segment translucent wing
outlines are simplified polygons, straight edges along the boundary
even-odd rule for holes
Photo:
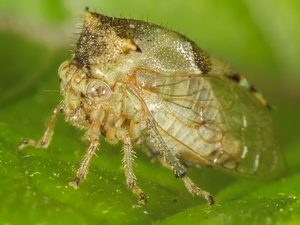
[[[175,75],[165,75],[145,70],[141,70],[137,74],[136,78],[139,85],[144,87],[143,97],[148,108],[156,123],[161,135],[177,156],[185,161],[193,162],[197,164],[206,164],[223,168],[230,171],[247,176],[267,176],[282,168],[280,153],[277,148],[273,138],[273,133],[268,109],[247,89],[241,86],[236,82],[224,76],[216,74],[192,75],[181,74]]]

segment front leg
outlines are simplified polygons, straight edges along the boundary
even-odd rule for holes
[[[98,124],[93,124],[87,131],[85,134],[85,136],[88,140],[89,141],[89,145],[85,155],[82,161],[81,161],[79,169],[78,169],[76,178],[70,182],[69,181],[69,185],[77,189],[80,181],[82,181],[85,179],[88,172],[88,169],[91,159],[98,147],[100,142],[99,143],[100,129],[100,125]]]
[[[59,114],[62,110],[62,108],[61,104],[60,104],[56,106],[50,119],[46,127],[44,134],[40,140],[38,141],[30,139],[25,139],[20,143],[18,148],[21,149],[22,149],[28,146],[32,146],[38,148],[46,148],[48,147],[50,143],[54,132],[54,128],[56,123],[57,118]]]

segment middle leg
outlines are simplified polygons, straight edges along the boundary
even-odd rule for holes
[[[128,133],[125,131],[126,132],[122,135],[122,139],[124,143],[123,149],[124,155],[124,156],[123,160],[125,173],[126,181],[127,186],[136,194],[140,197],[139,198],[138,202],[141,204],[146,204],[147,202],[147,198],[144,192],[137,186],[136,181],[136,177],[133,170],[133,163],[135,155],[135,153],[132,147],[131,139]]]

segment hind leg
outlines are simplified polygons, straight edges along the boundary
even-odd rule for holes
[[[210,205],[214,204],[214,200],[211,194],[210,193],[203,190],[194,184],[192,180],[187,176],[186,175],[186,168],[180,163],[178,159],[173,153],[174,152],[165,142],[161,136],[154,123],[150,120],[148,122],[148,126],[151,136],[155,142],[158,148],[164,157],[165,161],[170,165],[174,172],[176,177],[179,178],[183,180],[186,187],[191,194],[195,194],[203,197],[207,200]]]

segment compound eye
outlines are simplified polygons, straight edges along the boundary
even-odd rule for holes
[[[103,101],[109,99],[112,93],[112,91],[108,85],[104,82],[99,79],[94,79],[89,81],[86,87],[86,96],[90,99],[94,101]]]

